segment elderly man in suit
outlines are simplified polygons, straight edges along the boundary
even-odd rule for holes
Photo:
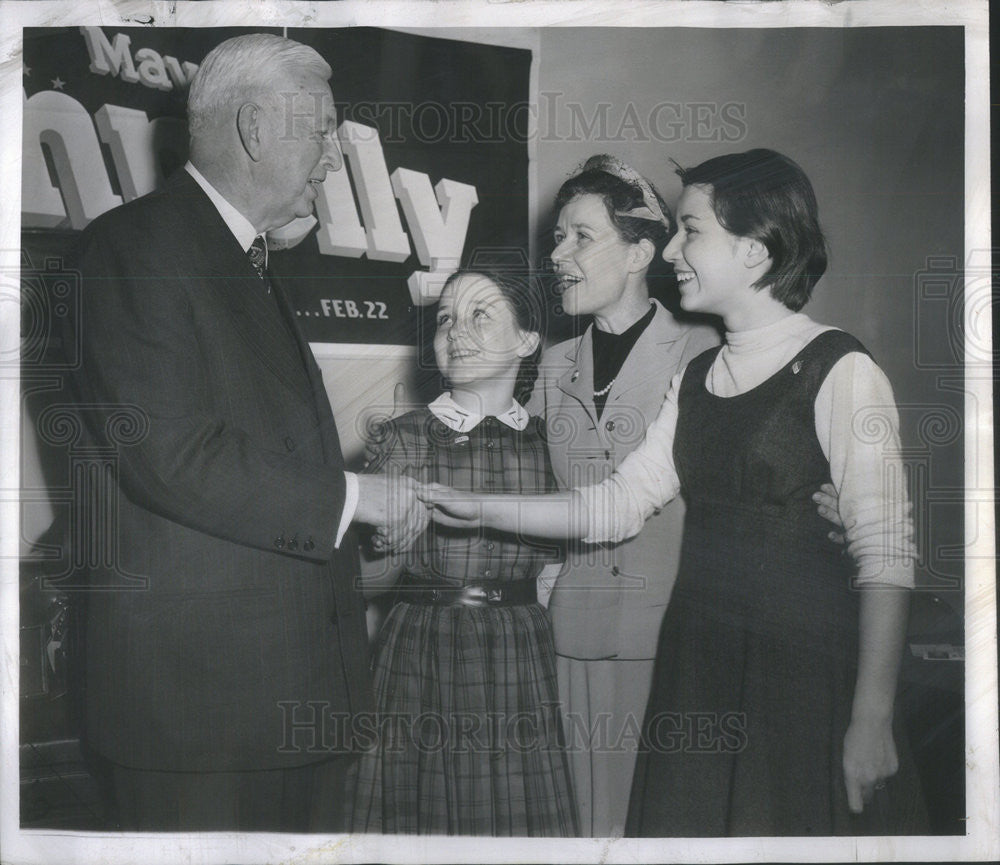
[[[84,357],[74,382],[97,444],[107,444],[108,419],[126,405],[145,433],[118,453],[118,537],[97,540],[118,545],[119,574],[90,569],[95,589],[85,594],[86,739],[110,764],[121,829],[302,831],[340,828],[358,715],[371,710],[363,602],[355,590],[357,547],[345,533],[352,520],[387,526],[392,542],[402,545],[425,525],[426,511],[404,483],[345,473],[337,432],[321,376],[280,286],[268,276],[263,233],[311,213],[320,183],[341,165],[329,66],[313,49],[277,36],[258,34],[228,39],[204,58],[189,93],[190,161],[163,189],[104,214],[83,233],[80,251],[84,312],[76,335]]]

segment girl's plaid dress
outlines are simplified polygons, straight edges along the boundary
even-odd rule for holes
[[[400,601],[393,606],[376,640],[372,665],[378,714],[370,736],[372,747],[361,756],[352,825],[359,832],[528,836],[571,836],[577,834],[576,808],[563,741],[551,630],[545,610],[538,603],[504,606],[432,605]],[[497,418],[487,417],[463,433],[445,424],[426,408],[386,422],[369,442],[369,472],[398,471],[463,490],[482,492],[541,493],[555,490],[542,421],[521,411],[520,430]],[[432,525],[410,552],[400,584],[462,585],[533,580],[556,551],[552,547],[487,531],[460,532]]]

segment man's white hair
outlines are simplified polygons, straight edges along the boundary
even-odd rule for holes
[[[284,71],[300,73],[311,71],[327,81],[332,73],[331,67],[312,47],[272,34],[249,34],[228,39],[212,49],[202,62],[191,83],[187,103],[189,131],[193,138],[220,122],[228,122],[230,113],[248,100],[265,98],[274,92],[276,75]]]

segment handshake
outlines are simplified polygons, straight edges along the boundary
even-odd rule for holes
[[[376,531],[371,542],[376,552],[403,552],[410,548],[427,527],[432,518],[449,526],[472,529],[479,525],[480,505],[474,494],[458,492],[440,484],[424,484],[402,473],[358,475],[359,499],[354,519],[359,522],[374,526]]]

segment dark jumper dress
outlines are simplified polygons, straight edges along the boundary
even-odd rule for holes
[[[362,832],[515,836],[570,836],[578,834],[575,802],[563,740],[551,628],[544,608],[535,602],[500,607],[440,606],[400,601],[392,608],[375,641],[373,664],[378,734],[361,758],[352,822],[353,831]],[[424,408],[386,422],[371,447],[370,472],[394,469],[460,490],[531,494],[555,491],[542,420],[534,416],[520,432],[489,416],[463,435],[447,427]],[[553,549],[492,531],[453,531],[432,524],[411,551],[401,583],[408,586],[530,582],[532,600],[536,575],[553,557]]]
[[[842,744],[851,714],[858,643],[858,591],[852,591],[853,563],[827,536],[831,526],[818,516],[811,496],[831,475],[815,432],[814,403],[824,379],[841,356],[866,349],[842,331],[826,331],[805,347],[791,362],[754,389],[732,398],[716,397],[707,390],[706,377],[719,348],[703,353],[689,365],[680,389],[674,459],[688,505],[680,571],[661,632],[651,701],[644,724],[644,740],[633,784],[627,835],[653,837],[783,835],[893,834],[917,831],[921,812],[917,782],[903,736],[895,734],[901,769],[859,818],[849,813],[842,771]]]

